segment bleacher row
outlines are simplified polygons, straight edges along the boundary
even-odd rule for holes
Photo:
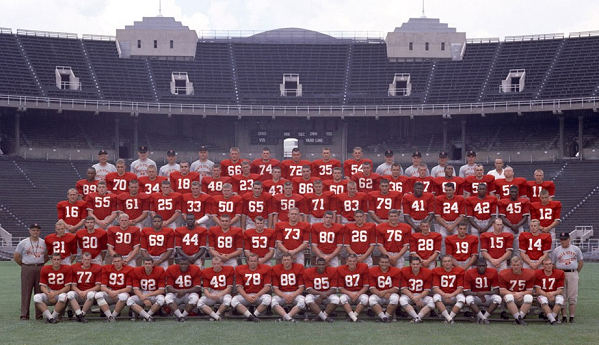
[[[0,94],[123,101],[260,105],[362,105],[455,103],[547,99],[595,96],[599,82],[599,37],[583,37],[540,40],[479,43],[468,43],[463,61],[388,62],[384,42],[375,43],[309,44],[259,44],[217,41],[211,42],[198,42],[195,61],[169,61],[153,59],[119,59],[115,42],[89,39],[45,37],[2,33],[0,37]],[[56,89],[55,66],[70,66],[83,85],[81,91]],[[511,69],[526,69],[526,86],[522,92],[499,93],[499,86]],[[411,73],[412,95],[407,97],[388,97],[388,87],[395,73]],[[196,92],[192,95],[171,95],[169,86],[172,72],[187,72]],[[303,97],[281,97],[279,89],[283,74],[298,73],[303,87]]]

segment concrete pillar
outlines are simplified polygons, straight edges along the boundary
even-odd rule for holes
[[[447,151],[448,146],[447,143],[448,125],[448,120],[443,120],[443,142],[442,151]]]
[[[466,157],[466,120],[462,120],[461,123],[461,138],[462,142],[461,155],[462,161],[465,161]]]
[[[135,117],[133,121],[133,142],[132,149],[131,147],[132,152],[136,152],[139,146],[139,121],[138,117]]]
[[[578,116],[579,138],[578,143],[579,141],[579,160],[581,160],[582,161],[584,159],[583,154],[583,135],[584,121],[584,117],[585,116],[582,115]]]
[[[21,147],[20,138],[20,119],[21,115],[18,111],[15,115],[15,155],[20,155],[20,145]]]
[[[347,121],[342,121],[342,130],[341,141],[342,139],[341,146],[342,150],[341,151],[341,160],[342,162],[346,160],[347,159],[348,147],[348,125]]]
[[[115,152],[115,158],[120,158],[120,118],[117,117],[117,115],[115,115],[115,144],[114,148]]]
[[[560,115],[559,120],[559,132],[558,153],[558,158],[561,159],[565,156],[564,151],[564,141],[565,121],[565,117]]]

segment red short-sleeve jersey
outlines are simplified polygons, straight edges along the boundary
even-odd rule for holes
[[[265,180],[263,183],[263,190],[267,192],[273,196],[279,194],[283,194],[284,192],[284,183],[288,181],[289,180],[283,179],[278,179],[280,180],[275,182],[275,181],[271,179],[272,180]]]
[[[420,232],[411,234],[410,241],[410,251],[419,255],[421,259],[425,260],[427,259],[436,252],[441,253],[442,236],[440,233],[430,232],[426,236]]]
[[[112,213],[117,212],[117,195],[109,193],[104,195],[99,195],[101,194],[97,193],[90,193],[86,198],[87,205],[87,209],[93,211],[93,213],[97,218],[101,220],[105,219],[111,215]]]
[[[399,223],[395,226],[392,226],[389,222],[384,222],[376,226],[376,240],[377,244],[382,245],[388,252],[393,253],[397,253],[401,251],[404,247],[409,245],[411,234],[412,228],[408,225],[404,223]]]
[[[99,181],[97,180],[89,181],[86,179],[81,179],[76,182],[76,188],[78,192],[78,194],[83,196],[84,197],[88,195],[90,193],[97,192],[97,185]]]
[[[293,193],[304,195],[310,193],[314,193],[314,181],[319,180],[319,178],[315,177],[311,177],[307,180],[300,176],[301,177],[294,177],[292,178],[293,188]]]
[[[165,221],[171,218],[175,213],[181,209],[181,194],[176,192],[170,192],[167,196],[162,193],[155,193],[151,195],[151,205],[150,209],[158,215],[160,215]]]
[[[299,222],[295,225],[291,225],[288,221],[282,221],[275,224],[276,241],[281,243],[285,248],[289,250],[293,250],[297,248],[304,243],[309,242],[310,238],[311,226],[309,223],[303,222]]]
[[[533,288],[535,281],[535,271],[527,268],[522,268],[521,274],[515,274],[511,268],[500,270],[499,275],[499,287],[504,288],[512,292],[522,292]]]
[[[72,271],[70,265],[60,265],[59,270],[54,270],[53,265],[46,265],[41,268],[40,274],[40,284],[48,287],[49,289],[54,291],[59,290],[72,283]]]
[[[435,213],[440,216],[446,221],[454,221],[461,215],[466,215],[466,201],[464,197],[456,194],[452,199],[448,199],[446,195],[443,194],[436,197],[435,204]]]
[[[361,226],[359,226],[355,223],[348,223],[345,225],[344,238],[344,244],[352,249],[356,254],[361,255],[365,253],[372,246],[376,245],[376,224],[372,223],[365,223]]]
[[[415,274],[410,266],[401,268],[401,290],[405,289],[409,291],[414,294],[419,294],[426,290],[430,291],[432,287],[433,277],[432,270],[424,267],[420,268],[418,274]]]
[[[127,192],[123,192],[117,196],[117,209],[122,212],[128,215],[131,220],[135,219],[141,216],[145,212],[150,211],[150,197],[148,194],[140,193],[134,196]]]
[[[324,192],[318,196],[314,193],[304,194],[305,201],[308,214],[312,215],[313,217],[320,218],[324,217],[324,212],[333,209],[332,203],[333,203],[333,192]]]
[[[227,176],[222,176],[218,178],[215,178],[211,176],[206,176],[201,179],[201,191],[211,196],[218,195],[222,195],[222,188],[225,183],[229,183],[232,184],[232,178]]]
[[[495,195],[500,197],[502,199],[506,198],[510,198],[510,194],[509,191],[511,186],[517,186],[519,191],[518,196],[524,196],[527,194],[527,190],[526,179],[519,177],[515,177],[512,181],[508,181],[505,179],[497,179],[494,181],[495,185]]]
[[[135,246],[140,246],[140,236],[141,232],[139,227],[131,226],[124,230],[123,230],[118,226],[110,226],[107,231],[107,245],[113,247],[114,251],[119,254],[125,256],[129,254],[133,250]]]
[[[187,193],[182,195],[181,200],[181,210],[182,214],[193,214],[196,220],[198,220],[205,216],[210,211],[208,210],[211,199],[210,195],[202,193],[195,198],[192,193]]]
[[[199,252],[202,247],[207,247],[207,243],[208,231],[205,227],[197,226],[190,230],[187,226],[183,226],[175,228],[175,248],[180,248],[185,254],[190,255],[194,255]]]
[[[460,177],[455,176],[451,178],[441,177],[437,177],[433,179],[434,187],[438,196],[443,195],[445,186],[448,183],[453,183],[455,187],[455,195],[462,195],[464,190],[464,186],[465,180]]]
[[[382,176],[389,181],[390,186],[390,190],[393,191],[399,192],[402,196],[407,193],[408,193],[409,187],[409,183],[410,179],[408,176],[402,175],[401,175],[396,178],[391,175]]]
[[[262,264],[259,264],[255,270],[251,270],[248,265],[240,265],[235,268],[235,283],[237,287],[241,286],[246,293],[257,293],[266,286],[272,286],[271,275],[272,270],[270,266]]]
[[[341,167],[340,161],[336,159],[331,159],[325,162],[323,159],[317,159],[312,162],[312,176],[317,177],[324,181],[327,180],[333,180],[333,169],[337,167]]]
[[[102,251],[107,250],[107,231],[100,228],[94,229],[95,230],[91,233],[85,228],[76,231],[77,243],[82,252],[89,252],[92,258],[94,258],[102,253]]]
[[[92,263],[89,268],[83,268],[83,263],[76,263],[71,265],[72,275],[72,283],[77,286],[80,290],[85,291],[93,288],[97,285],[101,285],[102,273],[102,265]]]
[[[221,270],[217,272],[213,267],[208,268],[204,269],[201,273],[204,287],[207,287],[213,290],[220,291],[224,290],[230,286],[232,287],[234,282],[235,270],[232,266],[221,266]]]
[[[481,179],[477,179],[475,175],[472,175],[465,178],[464,191],[474,195],[478,193],[478,187],[481,183],[485,183],[487,186],[487,193],[491,194],[490,193],[495,191],[495,177],[491,175],[483,175]]]
[[[289,221],[288,214],[290,208],[297,207],[300,211],[300,213],[307,213],[306,209],[305,200],[304,196],[297,194],[292,194],[289,198],[283,194],[278,194],[273,196],[271,200],[271,212],[277,214],[279,221]]]
[[[118,172],[113,172],[106,175],[105,179],[107,188],[107,190],[117,195],[129,191],[129,181],[137,179],[137,175],[131,172],[126,172],[122,175],[119,175]]]
[[[292,265],[289,269],[285,269],[284,264],[279,264],[272,267],[272,286],[279,288],[283,292],[292,292],[297,291],[300,287],[305,286],[303,277],[304,267],[303,265],[296,263],[292,263]]]
[[[499,287],[498,280],[498,273],[496,269],[490,267],[486,268],[486,269],[484,274],[480,274],[477,268],[473,268],[469,269],[465,272],[464,281],[464,290],[467,291],[478,292],[487,291],[491,291],[494,289]]]
[[[497,215],[497,198],[493,196],[488,195],[483,199],[481,199],[477,196],[471,196],[466,199],[466,208],[468,217],[472,217],[479,220],[486,220],[490,219],[492,215]]]
[[[337,182],[332,179],[330,180],[325,180],[323,181],[324,191],[329,191],[336,195],[344,193],[348,192],[347,191],[347,183],[350,181],[346,179],[343,179]]]
[[[201,280],[202,274],[200,268],[197,266],[192,264],[188,265],[188,269],[184,272],[181,271],[181,266],[177,264],[168,267],[165,272],[166,280],[166,286],[170,286],[178,290],[186,290],[196,286],[199,287],[201,286]]]
[[[241,215],[243,211],[243,200],[241,196],[237,195],[231,195],[231,197],[227,199],[222,195],[215,195],[211,197],[210,204],[210,214],[220,217],[221,215],[226,214],[230,215],[232,219],[236,215]]]
[[[403,206],[403,210],[404,214],[411,216],[415,220],[421,220],[425,219],[428,215],[435,212],[435,198],[433,194],[429,193],[423,193],[419,198],[414,194],[404,194],[402,202]]]
[[[251,164],[251,173],[260,175],[260,181],[268,180],[272,178],[272,167],[280,167],[280,161],[276,159],[270,159],[266,162],[259,158],[254,160]]]
[[[61,260],[73,255],[77,254],[77,236],[72,233],[65,233],[64,236],[60,237],[55,233],[45,236],[44,242],[45,241],[47,249],[49,254],[55,253],[57,252],[61,254]]]
[[[530,214],[530,201],[526,198],[517,198],[517,200],[512,200],[509,198],[503,198],[498,201],[498,213],[506,217],[512,224],[516,224],[520,222],[524,216]]]
[[[400,210],[402,206],[402,195],[398,192],[394,191],[390,191],[386,194],[382,194],[381,191],[374,191],[369,193],[369,210],[375,213],[379,218],[384,220],[388,219],[389,211],[393,209]]]
[[[242,213],[254,221],[256,217],[261,216],[266,220],[271,212],[271,205],[272,207],[271,199],[272,197],[269,193],[263,192],[260,196],[256,198],[252,192],[244,194],[243,199],[243,206]]]
[[[504,232],[497,234],[490,232],[486,232],[480,235],[481,251],[487,251],[490,256],[494,259],[497,259],[501,257],[505,254],[507,250],[511,250],[513,246],[514,235],[510,233]]]
[[[259,232],[255,229],[247,229],[244,233],[244,250],[246,250],[256,254],[261,258],[265,257],[269,252],[270,250],[275,248],[276,235],[274,229],[264,228],[262,232]]]
[[[452,267],[450,271],[446,271],[444,267],[437,267],[432,270],[433,272],[433,286],[441,289],[445,293],[451,293],[455,292],[459,287],[463,288],[464,284],[464,269],[460,267]]]
[[[114,265],[104,265],[102,271],[102,285],[116,291],[123,289],[127,287],[132,287],[133,283],[133,279],[132,275],[133,267],[129,266],[123,265],[121,269],[117,270]]]
[[[313,289],[320,292],[325,292],[337,287],[337,272],[336,268],[328,266],[322,273],[318,271],[317,267],[308,268],[304,270],[304,280],[306,289]]]
[[[565,274],[564,271],[557,269],[553,269],[550,275],[546,274],[543,269],[539,269],[535,271],[535,281],[534,286],[537,287],[546,292],[552,292],[564,287]]]
[[[368,213],[368,195],[362,192],[358,192],[353,196],[351,196],[347,193],[337,194],[335,197],[335,201],[337,212],[343,217],[349,221],[354,221],[354,211],[361,210]]]
[[[531,202],[540,202],[540,192],[544,189],[548,191],[550,196],[554,198],[555,192],[555,186],[554,182],[550,181],[543,181],[542,183],[538,183],[534,180],[530,181],[527,181],[526,186],[527,184],[527,190],[526,188],[527,195]],[[522,194],[522,191],[519,193]]]
[[[237,227],[231,227],[225,232],[222,228],[218,226],[214,226],[209,229],[208,236],[209,246],[218,252],[222,254],[230,254],[238,250],[243,250],[243,232],[241,228]]]
[[[373,164],[372,160],[368,159],[354,160],[356,159],[346,159],[343,164],[344,176],[347,177],[353,177],[353,175],[359,172],[362,172],[362,164],[365,162],[369,162],[372,167],[374,165]]]
[[[431,176],[427,176],[423,178],[418,176],[414,176],[409,179],[407,192],[412,193],[413,193],[414,189],[414,185],[418,182],[422,183],[424,188],[422,192],[429,193],[435,193],[436,191],[435,185],[434,182],[434,178]]]
[[[544,253],[547,253],[551,251],[552,243],[552,239],[550,233],[540,233],[536,236],[529,232],[522,232],[518,238],[519,242],[519,250],[525,253],[532,260],[538,260],[542,257]]]
[[[299,162],[295,162],[290,159],[289,160],[285,160],[281,162],[281,177],[290,180],[295,177],[301,177],[302,173],[302,167],[306,165],[311,167],[312,163],[307,160],[300,160]]]
[[[167,181],[168,179],[167,177],[163,176],[158,176],[153,180],[151,180],[149,176],[142,176],[138,178],[138,180],[140,187],[140,192],[142,192],[148,195],[152,195],[151,194],[160,192],[160,186],[163,181]]]
[[[367,176],[362,172],[358,172],[353,174],[351,178],[352,181],[356,182],[357,187],[358,191],[367,193],[379,190],[379,182],[382,177],[376,173],[372,173]]]
[[[145,249],[149,254],[153,256],[157,256],[161,255],[169,249],[174,249],[174,230],[169,227],[164,227],[157,231],[151,227],[147,227],[142,229],[141,233],[140,240],[141,249]]]
[[[245,159],[239,159],[235,162],[234,162],[229,159],[224,159],[220,164],[223,177],[224,176],[231,176],[238,175],[242,173],[241,164],[244,160],[249,162],[249,160]]]
[[[330,228],[325,227],[323,223],[316,223],[312,225],[312,245],[314,245],[325,254],[331,254],[338,247],[343,245],[344,229],[343,225],[336,223],[332,223]]]
[[[259,181],[261,175],[255,174],[250,174],[247,176],[240,174],[238,175],[233,175],[231,184],[232,184],[234,192],[238,193],[238,195],[242,196],[248,193],[251,193],[252,191],[254,181]]]
[[[187,175],[183,175],[180,171],[175,171],[170,174],[169,178],[173,191],[182,194],[191,193],[191,186],[192,182],[200,182],[200,176],[198,172],[190,171]]]
[[[385,290],[390,289],[396,287],[399,289],[400,285],[401,271],[398,267],[389,266],[387,272],[383,272],[379,266],[374,266],[369,269],[370,281],[370,287],[373,287],[379,290]]]
[[[472,256],[478,254],[478,248],[479,238],[474,235],[467,235],[462,239],[456,234],[445,237],[445,241],[446,249],[446,254],[450,255],[458,261],[463,261],[468,260]]]
[[[363,263],[357,263],[356,267],[353,271],[349,269],[348,265],[342,265],[337,268],[337,288],[344,288],[349,291],[358,291],[365,287],[370,287],[370,282],[369,269],[367,264]]]
[[[544,205],[540,202],[535,202],[531,203],[530,207],[530,211],[531,219],[535,219],[539,220],[542,227],[546,227],[552,224],[556,220],[561,220],[561,210],[562,206],[561,202],[557,201],[549,201],[547,205]]]
[[[165,288],[166,284],[166,276],[164,268],[157,266],[152,266],[152,270],[148,275],[144,266],[134,268],[132,272],[133,282],[133,289],[139,289],[143,291],[155,291],[161,288]]]

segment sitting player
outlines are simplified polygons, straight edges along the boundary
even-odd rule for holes
[[[154,262],[152,258],[145,258],[143,261],[143,266],[134,268],[132,273],[133,279],[133,289],[134,295],[127,300],[127,305],[135,313],[140,315],[148,322],[154,322],[153,314],[157,312],[165,303],[165,299],[164,295],[165,289],[165,270],[159,266],[154,266]],[[144,307],[149,307],[150,311],[145,311]]]
[[[199,309],[206,314],[210,315],[213,320],[218,321],[222,321],[222,316],[231,305],[232,299],[231,293],[232,293],[235,270],[232,266],[224,266],[221,257],[214,257],[212,260],[212,267],[202,270],[202,276],[204,281],[203,294],[197,304]],[[218,310],[214,312],[211,307],[220,302]]]
[[[187,316],[195,307],[199,299],[199,294],[201,287],[201,272],[199,267],[191,264],[188,258],[181,258],[179,263],[168,267],[166,271],[166,289],[167,293],[165,297],[165,302],[171,309],[175,317],[178,322],[185,322]],[[181,304],[185,305],[183,312],[178,308]]]
[[[70,290],[71,284],[71,266],[62,264],[61,253],[53,253],[51,257],[51,265],[47,265],[43,267],[40,273],[40,288],[42,292],[34,295],[34,301],[36,306],[42,313],[47,322],[53,324],[58,323],[57,318],[65,310],[67,299],[67,294]],[[77,321],[82,322],[83,318],[79,313]],[[54,307],[52,314],[48,309],[49,305]]]
[[[441,313],[442,316],[446,319],[446,323],[453,324],[455,315],[460,311],[465,301],[465,297],[463,294],[464,269],[460,267],[453,267],[452,256],[446,255],[442,257],[441,266],[433,269],[433,290],[434,294],[433,299],[437,308]],[[446,306],[451,306],[451,312],[447,313]]]
[[[306,286],[306,292],[308,293],[305,298],[306,304],[322,321],[331,322],[335,321],[328,316],[337,308],[340,302],[339,297],[334,293],[337,291],[336,268],[326,265],[326,259],[319,257],[316,260],[316,267],[309,268],[304,271],[304,279]],[[320,305],[325,305],[325,310],[322,312]]]
[[[493,268],[487,268],[487,261],[481,257],[477,259],[477,267],[469,269],[465,272],[464,285],[464,290],[466,297],[466,303],[475,314],[478,322],[486,325],[489,324],[488,318],[501,303],[501,298],[498,294],[499,290],[498,285],[498,272]],[[488,308],[486,312],[482,313],[479,306],[484,306]]]

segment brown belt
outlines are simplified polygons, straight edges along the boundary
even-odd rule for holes
[[[40,264],[21,264],[24,266],[33,266],[37,267],[45,265],[42,263],[38,263]]]
[[[563,270],[564,272],[569,273],[573,272],[577,272],[577,269],[570,269],[568,270]]]

